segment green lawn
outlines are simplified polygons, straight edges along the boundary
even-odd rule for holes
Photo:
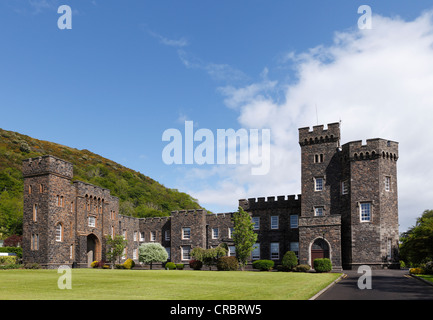
[[[57,283],[61,275],[55,270],[0,270],[0,300],[11,299],[61,299],[65,300],[84,299],[94,299],[115,300],[119,299],[188,300],[299,300],[308,299],[336,279],[341,274],[329,273],[320,274],[310,273],[263,272],[246,271],[242,272],[175,270],[113,270],[91,269],[72,269],[72,289],[59,289]]]
[[[423,274],[419,275],[416,275],[428,281],[433,283],[433,275],[427,274]]]

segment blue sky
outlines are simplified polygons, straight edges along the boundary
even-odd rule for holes
[[[419,145],[416,134],[429,136],[428,121],[433,120],[428,107],[433,93],[429,61],[433,61],[429,45],[424,44],[432,30],[431,13],[433,9],[431,1],[283,1],[224,1],[2,0],[0,4],[0,127],[79,149],[87,149],[147,175],[169,187],[191,193],[204,206],[216,212],[236,210],[238,198],[300,193],[300,150],[296,143],[297,127],[316,125],[316,117],[324,124],[342,120],[343,143],[354,140],[379,137],[400,141],[399,184],[401,229],[406,230],[425,209],[433,208],[429,202],[433,195],[423,178],[433,173],[415,154],[421,147],[430,155],[431,145]],[[250,177],[241,166],[184,165],[168,166],[162,162],[161,153],[166,143],[160,139],[164,130],[171,128],[183,130],[185,120],[194,121],[196,128],[207,128],[215,132],[219,128],[271,128],[273,157],[278,159],[267,177]],[[373,12],[373,30],[360,31],[357,27],[359,5],[369,4]],[[72,30],[59,30],[57,8],[64,3],[72,8]],[[350,98],[368,88],[368,98],[362,106]],[[418,107],[417,116],[408,120],[404,110]],[[346,79],[364,79],[372,79],[361,85],[352,84]],[[406,127],[404,136],[401,123],[406,118],[413,126]],[[409,83],[398,83],[395,78],[414,79]],[[395,59],[395,68],[380,68]],[[329,82],[342,90],[324,89]],[[418,46],[423,49],[406,52],[405,48]],[[387,100],[394,92],[401,92],[402,96]],[[406,92],[399,86],[417,88]],[[356,57],[353,50],[362,42]],[[366,51],[366,43],[376,44]],[[376,92],[384,83],[386,87]],[[425,160],[432,156],[423,154]]]

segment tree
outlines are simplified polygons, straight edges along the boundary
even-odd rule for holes
[[[163,262],[167,261],[168,257],[168,253],[162,245],[158,243],[143,243],[139,248],[139,261],[148,264],[150,264],[150,269],[152,269],[152,263],[155,262]]]
[[[433,260],[433,210],[425,210],[420,218],[417,219],[416,225],[412,227],[406,232],[402,234],[400,238],[401,242],[400,251],[400,258],[410,265],[415,265],[427,262]]]
[[[293,269],[298,263],[298,261],[296,255],[293,251],[287,251],[284,256],[282,260],[282,266],[285,270],[289,271]]]
[[[246,212],[239,206],[238,212],[234,213],[233,218],[234,227],[233,236],[233,240],[235,245],[236,251],[236,256],[238,260],[242,270],[244,270],[244,267],[254,248],[254,244],[256,243],[257,239],[257,235],[253,229],[253,224],[250,215]]]
[[[220,244],[215,248],[204,249],[199,247],[196,247],[191,250],[191,257],[201,262],[205,265],[209,267],[209,270],[213,264],[215,266],[220,257],[227,255],[227,250],[228,249],[224,248],[224,244]]]
[[[107,250],[106,255],[107,260],[111,262],[111,268],[115,267],[114,266],[114,262],[117,260],[120,264],[120,257],[122,256],[123,252],[126,247],[128,242],[120,235],[115,235],[113,239],[109,234],[106,238],[106,246]]]

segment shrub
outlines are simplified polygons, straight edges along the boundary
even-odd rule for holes
[[[296,272],[308,272],[310,270],[310,266],[307,264],[300,264],[302,265],[297,265],[293,270]]]
[[[220,271],[237,271],[239,267],[239,264],[237,259],[233,256],[226,256],[219,258],[217,262],[217,269]]]
[[[40,269],[40,267],[38,263],[28,263],[24,265],[24,268],[27,269]]]
[[[168,270],[172,270],[176,269],[176,264],[172,262],[168,262],[165,264],[165,268]]]
[[[313,265],[314,263],[314,268],[316,272],[328,272],[332,270],[332,264],[330,260],[331,259],[325,258],[317,258],[319,259],[315,259]]]
[[[420,267],[416,268],[410,268],[409,271],[410,274],[424,274],[425,272],[423,268],[419,268]]]
[[[203,263],[202,262],[198,260],[193,259],[189,261],[189,266],[194,270],[201,270],[201,269],[203,265]]]
[[[93,268],[97,268],[99,263],[99,261],[93,261],[90,266]]]
[[[123,264],[124,269],[132,269],[135,265],[135,264],[134,260],[130,259],[127,259]]]
[[[15,253],[20,260],[22,257],[22,247],[12,247],[8,246],[10,247],[0,247],[0,252],[5,253]]]
[[[433,261],[429,261],[431,262],[427,262],[425,266],[424,271],[427,274],[433,274]]]
[[[270,260],[257,260],[252,263],[254,269],[258,269],[262,271],[267,271],[271,270],[274,266],[274,261]]]
[[[296,267],[298,263],[296,255],[293,251],[290,251],[286,252],[282,260],[282,266],[284,271],[289,271]]]
[[[15,256],[0,256],[0,265],[11,265],[16,264],[16,261],[17,257]]]
[[[184,264],[180,263],[175,265],[177,270],[183,270],[184,268]]]

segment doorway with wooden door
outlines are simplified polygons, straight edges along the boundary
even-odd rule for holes
[[[314,263],[314,260],[320,258],[329,258],[329,246],[327,242],[322,238],[317,238],[313,243],[311,247],[311,265],[315,264]]]

